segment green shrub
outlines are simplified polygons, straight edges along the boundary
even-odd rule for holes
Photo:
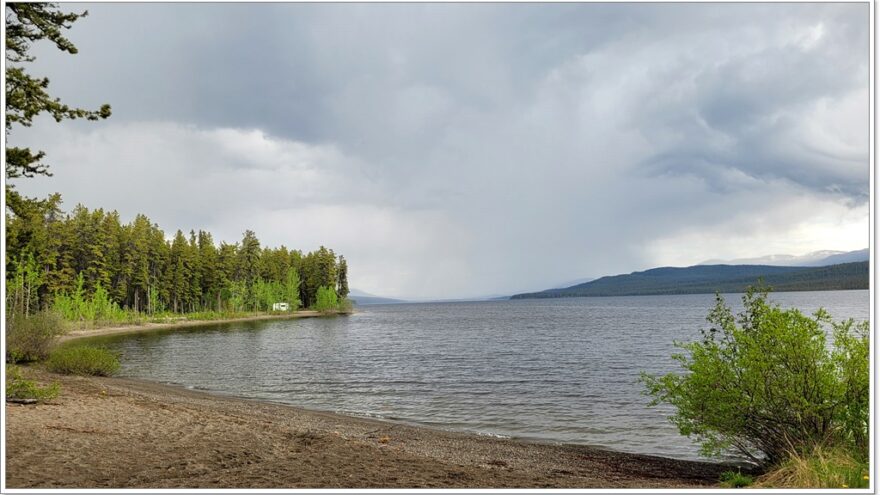
[[[780,463],[794,453],[810,452],[816,445],[835,445],[846,449],[858,458],[867,458],[869,382],[868,323],[832,323],[828,314],[820,308],[811,319],[795,309],[784,310],[767,302],[767,290],[749,288],[743,299],[745,308],[737,320],[719,295],[707,319],[713,324],[700,341],[676,345],[686,352],[674,356],[686,373],[661,376],[641,375],[654,404],[669,403],[677,409],[672,419],[681,433],[698,439],[705,455],[716,455],[731,449],[764,466]],[[833,326],[834,349],[827,348],[824,324]]]
[[[754,480],[751,476],[745,475],[738,471],[726,471],[720,475],[720,481],[722,486],[730,488],[740,488],[748,486],[754,483]]]
[[[324,286],[326,287],[319,287],[316,297],[316,301],[314,309],[321,312],[329,312],[338,309],[338,297],[335,290],[333,288]]]
[[[57,382],[46,386],[38,386],[35,382],[24,379],[20,368],[13,365],[6,365],[6,378],[5,391],[7,399],[30,400],[41,402],[56,398],[60,392],[60,386]]]
[[[347,298],[343,298],[338,301],[337,310],[347,313],[353,311],[353,302]]]
[[[114,324],[137,323],[142,320],[141,315],[134,311],[130,311],[120,308],[118,304],[112,300],[106,289],[99,282],[90,296],[86,297],[84,286],[84,278],[81,272],[77,278],[76,285],[72,291],[54,294],[53,309],[59,313],[64,320],[76,323],[79,327],[99,326]]]
[[[107,349],[89,346],[65,346],[56,349],[51,352],[46,363],[48,369],[54,372],[65,374],[107,376],[113,375],[118,369],[120,365],[118,356]]]
[[[837,436],[843,445],[851,447],[851,452],[859,461],[867,461],[869,440],[869,415],[870,401],[869,397],[870,379],[868,369],[870,347],[868,321],[856,325],[851,319],[841,323],[833,324],[834,351],[831,358],[836,367],[837,387],[837,395],[842,401],[834,417],[837,428]]]
[[[6,336],[6,360],[12,363],[34,361],[43,359],[49,354],[49,350],[55,339],[63,333],[64,329],[61,319],[55,312],[42,311],[32,315],[27,315],[23,313],[14,313],[7,315]]]

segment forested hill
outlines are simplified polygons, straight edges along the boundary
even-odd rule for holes
[[[775,291],[843,290],[869,288],[869,262],[855,262],[819,267],[791,267],[760,265],[700,265],[682,268],[674,267],[664,267],[628,274],[603,277],[593,281],[565,288],[513,295],[511,299],[574,297],[713,293],[717,291],[723,293],[742,292],[750,285],[755,285],[760,278]]]
[[[172,313],[270,311],[275,302],[287,302],[291,309],[314,306],[322,294],[333,292],[338,300],[348,296],[347,261],[326,246],[310,252],[281,247],[263,247],[253,231],[246,230],[240,242],[216,244],[208,231],[190,231],[189,236],[179,229],[170,237],[144,215],[138,215],[129,223],[123,223],[116,211],[90,210],[80,205],[67,215],[60,210],[61,195],[54,195],[46,200],[23,200],[15,195],[7,193],[15,202],[7,209],[6,228],[7,307],[25,314],[50,308],[62,311],[63,302],[76,301],[78,307],[87,299],[103,301],[110,305],[136,313],[154,314],[168,311]]]

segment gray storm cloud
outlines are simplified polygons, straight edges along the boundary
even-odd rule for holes
[[[17,187],[33,196],[60,191],[69,207],[77,203],[119,210],[125,218],[143,211],[167,230],[204,228],[231,242],[251,227],[265,243],[312,249],[323,242],[347,255],[353,287],[398,297],[461,297],[538,289],[576,278],[637,270],[661,264],[693,264],[709,258],[732,258],[827,249],[859,249],[868,244],[869,145],[868,129],[869,11],[863,4],[259,4],[66,4],[91,11],[69,34],[81,52],[72,58],[38,46],[31,71],[51,77],[54,94],[85,107],[111,102],[115,115],[105,123],[56,123],[42,120],[33,129],[15,129],[9,141],[45,148],[56,177],[19,181]]]

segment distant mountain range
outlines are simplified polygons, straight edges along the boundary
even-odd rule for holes
[[[357,305],[384,304],[394,304],[408,302],[403,300],[383,297],[378,296],[354,289],[351,289],[348,298]]]
[[[846,252],[829,250],[817,251],[798,256],[792,255],[771,255],[754,258],[746,258],[730,260],[710,260],[700,263],[700,265],[717,265],[721,264],[734,265],[760,265],[813,267],[864,261],[869,261],[869,249],[865,249]]]
[[[722,293],[741,292],[750,285],[755,285],[759,278],[776,291],[841,290],[869,288],[869,265],[867,261],[821,266],[726,265],[722,264],[685,267],[663,267],[627,274],[603,277],[592,281],[560,289],[551,289],[539,292],[513,295],[510,299],[606,296],[680,294],[713,293],[717,291]],[[849,253],[839,253],[826,256],[826,260],[831,257]]]
[[[582,284],[588,282],[595,280],[595,277],[584,277],[586,278],[581,278],[567,281],[567,282],[556,284],[551,288],[564,288]]]

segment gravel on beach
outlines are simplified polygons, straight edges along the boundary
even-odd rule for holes
[[[6,483],[8,488],[242,488],[502,488],[678,488],[716,485],[723,465],[616,452],[584,446],[537,443],[452,432],[378,420],[307,410],[280,404],[224,397],[145,381],[116,378],[90,378],[55,375],[36,368],[26,368],[26,375],[40,382],[58,381],[62,387],[60,397],[42,405],[6,404]]]

